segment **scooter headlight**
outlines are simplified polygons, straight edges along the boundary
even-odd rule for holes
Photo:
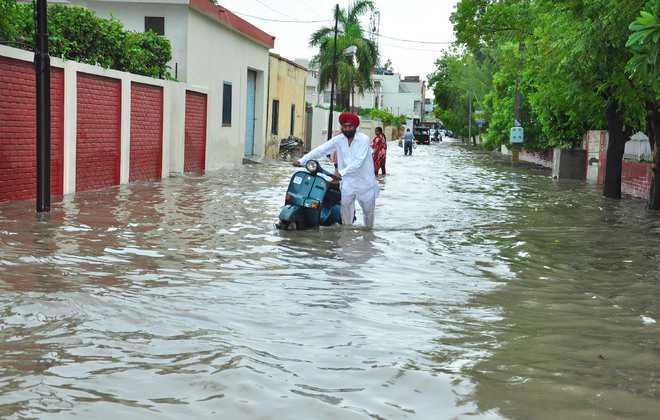
[[[314,173],[318,171],[319,166],[318,162],[314,160],[311,160],[306,163],[306,168],[310,173]]]

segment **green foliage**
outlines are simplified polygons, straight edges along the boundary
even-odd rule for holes
[[[117,19],[104,19],[97,16],[89,9],[59,5],[51,5],[48,10],[49,14],[49,49],[51,55],[81,62],[158,78],[171,78],[167,64],[171,58],[171,46],[168,40],[152,32],[144,33],[125,31],[122,24]],[[35,29],[33,4],[18,4],[13,8],[14,14],[11,26],[13,43],[34,50]],[[14,2],[10,0],[0,0],[4,2]]]
[[[380,120],[385,127],[390,126],[397,128],[399,128],[405,125],[407,117],[403,115],[396,116],[389,112],[385,110],[377,109],[364,109],[360,110],[359,115],[368,117],[374,120]]]
[[[650,0],[637,18],[629,25],[630,35],[625,45],[632,51],[632,56],[627,64],[626,69],[638,82],[648,85],[655,90],[656,99],[659,95],[660,87],[660,83],[658,67],[658,58],[660,54],[660,0]]]
[[[466,119],[466,93],[479,90],[470,73],[491,75],[491,84],[485,83],[486,93],[475,95],[475,106],[484,108],[487,124],[486,145],[493,148],[508,143],[509,130],[513,123],[516,85],[521,91],[521,121],[525,129],[525,148],[535,149],[553,146],[570,147],[579,143],[587,130],[605,128],[605,109],[613,104],[628,128],[642,128],[644,117],[643,102],[648,99],[649,86],[654,88],[657,96],[657,72],[654,79],[646,77],[644,84],[627,76],[625,69],[637,75],[651,74],[650,68],[640,69],[640,63],[657,62],[657,11],[654,7],[660,0],[647,1],[645,14],[639,13],[647,0],[570,0],[559,2],[551,0],[460,0],[451,19],[455,28],[457,43],[464,48],[442,56],[436,63],[436,72],[429,77],[436,99],[436,114],[448,126],[464,136]],[[629,22],[638,17],[631,27],[632,35],[628,31]],[[626,47],[626,41],[633,54]]]
[[[16,37],[16,29],[14,23],[17,16],[17,5],[15,0],[0,0],[0,43],[11,41],[14,41]]]
[[[371,76],[378,62],[379,55],[376,45],[365,36],[360,19],[365,13],[375,8],[372,0],[358,0],[350,5],[347,9],[339,9],[336,17],[338,21],[338,32],[336,49],[337,53],[336,65],[337,73],[336,86],[340,102],[345,106],[348,106],[348,98],[354,87],[359,94],[372,87]],[[310,46],[319,48],[319,52],[312,60],[312,65],[319,67],[319,91],[323,90],[331,81],[334,44],[334,27],[323,27],[312,34],[309,44]],[[345,56],[342,52],[350,46],[357,46],[356,57]],[[355,58],[357,62],[357,69],[354,62]]]
[[[436,62],[436,70],[428,76],[429,84],[434,93],[435,101],[434,116],[461,137],[468,137],[469,131],[469,105],[472,100],[472,110],[475,111],[482,107],[482,103],[492,83],[492,64],[488,56],[481,52],[475,53],[467,53],[456,50],[452,50],[443,54]],[[476,115],[473,111],[471,124],[473,136],[478,134],[478,128],[475,121]]]

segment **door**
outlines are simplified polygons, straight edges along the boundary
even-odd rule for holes
[[[254,142],[255,120],[255,111],[256,89],[256,72],[252,70],[248,70],[247,85],[247,95],[246,126],[245,151],[245,156],[250,156],[254,154]]]
[[[305,140],[305,152],[309,152],[311,149],[312,132],[313,110],[312,106],[307,106],[305,114],[305,130],[304,134]]]

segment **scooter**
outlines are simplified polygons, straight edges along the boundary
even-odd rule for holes
[[[309,160],[304,167],[306,171],[298,171],[294,173],[289,183],[285,198],[285,204],[281,209],[276,227],[283,230],[300,230],[317,228],[321,226],[330,226],[341,222],[341,196],[338,181],[342,178],[329,172],[322,168],[317,160]]]

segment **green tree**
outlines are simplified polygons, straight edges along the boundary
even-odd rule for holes
[[[371,76],[378,62],[379,54],[376,45],[366,37],[360,19],[364,14],[372,10],[374,6],[372,0],[358,0],[345,9],[339,8],[335,17],[338,21],[338,32],[336,50],[336,66],[337,74],[336,85],[338,96],[338,105],[348,108],[351,94],[356,88],[359,94],[372,87],[372,81]],[[319,67],[319,91],[323,91],[330,82],[333,73],[334,27],[323,27],[312,34],[309,45],[313,47],[319,47],[319,52],[312,60],[312,65]],[[350,46],[358,47],[355,57],[343,55],[343,51]],[[357,59],[357,69],[353,60]]]
[[[627,64],[626,69],[636,83],[645,88],[646,127],[654,160],[654,168],[649,196],[649,208],[656,210],[660,209],[660,182],[656,179],[660,169],[660,74],[658,64],[658,57],[660,53],[660,0],[650,0],[637,18],[629,25],[630,33],[626,46],[630,49],[632,56]]]
[[[476,136],[478,130],[475,120],[475,113],[469,114],[470,102],[473,111],[483,107],[483,101],[490,88],[492,76],[492,70],[488,57],[483,54],[467,54],[455,50],[444,53],[436,62],[436,70],[428,76],[429,86],[433,90],[435,99],[434,115],[443,122],[443,124],[464,139],[468,139],[469,135]],[[472,129],[470,134],[470,125]]]
[[[461,0],[453,16],[458,42],[472,51],[485,47],[501,50],[507,42],[515,42],[524,55],[520,57],[520,76],[515,81],[530,103],[533,120],[537,120],[549,145],[568,145],[577,143],[588,129],[606,125],[610,136],[604,191],[606,197],[620,198],[622,161],[625,144],[633,130],[643,127],[644,117],[643,101],[645,88],[627,76],[624,70],[632,54],[625,46],[628,37],[628,25],[640,12],[645,0],[568,0],[560,2],[549,0]],[[508,106],[508,101],[491,102],[494,107]],[[502,118],[502,109],[493,109]]]
[[[634,83],[626,74],[625,67],[632,55],[625,46],[629,35],[628,27],[630,22],[638,16],[646,0],[586,0],[579,2],[570,2],[561,8],[549,0],[545,0],[545,13],[556,17],[555,22],[561,18],[569,20],[576,30],[565,33],[553,34],[559,37],[558,41],[572,47],[562,53],[565,69],[570,72],[570,77],[580,84],[579,94],[589,90],[596,92],[603,110],[603,116],[609,135],[603,195],[612,198],[621,198],[621,185],[622,161],[626,143],[635,130],[642,129],[644,124],[644,111],[641,86]],[[561,72],[560,77],[567,77],[567,73]]]

